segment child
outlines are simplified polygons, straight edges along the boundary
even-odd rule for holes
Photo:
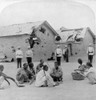
[[[76,68],[72,74],[73,81],[74,80],[84,80],[85,76],[84,78],[84,73],[86,69],[87,69],[85,65],[81,64],[83,63],[82,59],[79,58],[78,60],[79,66],[77,70]]]
[[[6,88],[6,86],[10,85],[10,82],[7,80],[10,79],[14,82],[15,82],[16,85],[18,86],[18,85],[15,80],[15,79],[12,78],[3,73],[4,67],[3,65],[0,65],[0,89],[2,89]]]
[[[82,59],[79,58],[78,61],[79,65],[78,69],[73,70],[82,74],[84,74],[84,70],[85,71],[87,67],[83,64],[81,63],[83,63]]]
[[[53,70],[51,74],[52,79],[53,77],[54,82],[62,82],[63,80],[63,72],[62,71],[58,66],[57,62],[54,63],[55,68]]]

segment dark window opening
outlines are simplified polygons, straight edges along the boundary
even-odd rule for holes
[[[61,37],[60,36],[56,36],[55,39],[56,41],[60,41],[61,39]]]
[[[45,46],[40,46],[43,48]]]
[[[45,33],[46,29],[42,27],[41,28],[39,31],[43,33]]]

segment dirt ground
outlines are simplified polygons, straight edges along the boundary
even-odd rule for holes
[[[16,87],[16,86],[11,80],[10,83],[11,81],[11,86],[3,90],[0,90],[0,100],[96,100],[96,85],[90,85],[87,79],[86,79],[82,81],[76,81],[72,80],[71,73],[74,69],[78,67],[78,65],[76,61],[77,58],[75,58],[73,57],[69,63],[62,62],[62,66],[61,66],[63,70],[64,74],[63,73],[64,81],[64,82],[58,86],[57,87],[43,88],[38,88],[34,86],[34,82],[32,85],[28,85],[28,84],[24,87],[20,88]],[[0,63],[2,64],[6,67],[5,68],[4,72],[8,75],[14,78],[15,78],[16,72],[17,72],[16,63]],[[53,66],[53,62],[48,62],[51,68]],[[96,67],[95,64],[96,64],[94,59],[94,64],[93,62],[94,67]],[[35,67],[38,63],[39,62],[35,62]]]

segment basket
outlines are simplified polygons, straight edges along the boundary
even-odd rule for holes
[[[72,75],[73,80],[84,80],[85,77],[84,76],[77,72],[73,72]]]

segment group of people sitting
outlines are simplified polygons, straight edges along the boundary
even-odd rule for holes
[[[88,79],[90,84],[96,84],[96,70],[92,65],[90,62],[88,62],[85,64],[84,65],[82,59],[79,58],[78,61],[79,65],[78,69],[75,69],[73,73],[72,71],[72,76],[73,80],[84,80],[86,77]]]
[[[49,69],[48,65],[44,64],[44,61],[41,59],[39,64],[37,66],[35,70],[34,65],[33,63],[29,63],[28,65],[28,63],[24,63],[22,68],[20,68],[17,72],[16,77],[17,83],[14,78],[10,77],[3,73],[4,67],[3,65],[0,65],[0,90],[1,88],[3,89],[7,83],[9,86],[10,84],[11,83],[7,80],[10,79],[15,82],[15,83],[18,87],[18,84],[22,84],[20,85],[27,83],[31,85],[34,81],[35,85],[35,86],[40,87],[53,87],[59,85],[63,80],[63,73],[62,71],[57,64],[57,62],[54,62],[54,66],[55,65],[51,73],[49,73],[48,69],[49,71]]]
[[[39,64],[37,66],[35,70],[34,65],[35,64],[31,63],[30,64],[24,63],[22,68],[18,70],[20,71],[18,71],[16,77],[17,81],[21,84],[26,83],[26,82],[32,84],[34,82],[35,82],[35,86],[42,87],[55,86],[59,84],[63,79],[63,72],[62,71],[58,66],[56,61],[54,64],[55,65],[54,68],[50,74],[48,71],[49,68],[48,65],[44,64],[44,61],[41,59]]]
[[[57,62],[54,62],[54,67],[50,73],[49,72],[49,66],[43,63],[45,62],[41,59],[39,63],[36,68],[34,68],[34,64],[32,63],[24,63],[22,68],[19,69],[16,75],[16,80],[19,82],[17,83],[14,78],[10,77],[3,73],[4,67],[3,65],[0,65],[0,89],[3,88],[4,88],[5,84],[11,85],[10,84],[10,83],[8,79],[11,79],[18,87],[18,83],[19,84],[29,83],[31,85],[34,81],[35,85],[35,86],[40,87],[53,87],[58,85],[63,82],[63,74],[62,70],[60,66],[59,67]],[[78,59],[79,66],[77,70],[76,68],[73,73],[72,71],[72,74],[73,80],[85,80],[83,79],[88,78],[89,82],[92,84],[96,84],[96,71],[90,62],[87,62],[84,66],[82,59]]]

